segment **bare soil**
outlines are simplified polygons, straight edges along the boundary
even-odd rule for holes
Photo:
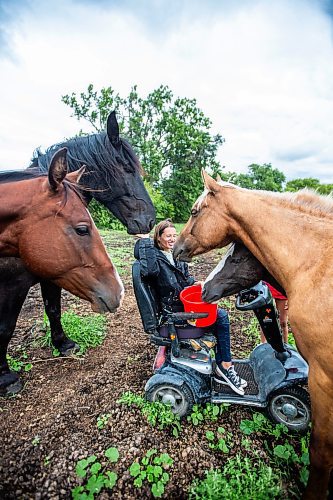
[[[205,470],[222,467],[229,457],[211,450],[205,437],[206,430],[215,430],[220,424],[233,434],[233,447],[229,456],[242,451],[241,441],[243,437],[239,429],[240,420],[251,417],[253,411],[234,405],[219,417],[219,422],[206,422],[196,427],[184,420],[179,438],[174,438],[168,430],[161,431],[151,426],[136,408],[117,403],[118,398],[127,390],[143,395],[145,383],[151,376],[156,347],[150,344],[147,336],[143,331],[132,288],[130,270],[132,259],[129,252],[122,264],[122,276],[126,289],[126,298],[120,311],[108,317],[108,333],[104,344],[88,351],[84,358],[53,358],[50,348],[37,348],[32,345],[33,339],[42,334],[43,306],[38,285],[31,290],[22,310],[10,348],[10,354],[14,357],[23,348],[34,367],[31,371],[21,373],[25,388],[15,397],[0,400],[0,499],[71,499],[71,490],[80,483],[75,471],[77,461],[94,453],[104,463],[103,453],[110,446],[117,446],[120,456],[118,463],[112,469],[118,473],[118,482],[110,494],[103,490],[99,498],[131,499],[152,497],[149,487],[135,488],[128,470],[133,461],[142,457],[148,449],[155,448],[160,452],[168,453],[174,460],[164,498],[187,498],[190,485],[195,477],[204,477]],[[233,353],[239,357],[245,357],[254,344],[242,332],[246,318],[238,316],[233,308],[231,317],[232,345]],[[190,272],[199,279],[205,278],[220,258],[215,251],[194,262]],[[75,310],[79,314],[92,314],[88,304],[63,292],[63,309]],[[97,417],[102,414],[111,414],[108,424],[101,431],[96,427]],[[261,456],[268,461],[263,439],[259,436],[257,440]],[[130,237],[127,243],[129,247],[133,244]]]

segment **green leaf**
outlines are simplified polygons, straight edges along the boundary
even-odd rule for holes
[[[117,479],[117,475],[115,472],[107,471],[106,474],[107,478],[104,479],[104,484],[106,488],[111,489],[115,486]]]
[[[103,487],[104,486],[104,482],[105,480],[104,475],[100,475],[96,476],[97,475],[92,475],[88,480],[86,485],[86,489],[90,492],[94,494],[99,493]]]
[[[90,470],[92,474],[97,474],[102,467],[100,463],[98,462],[94,463],[91,467]]]
[[[162,482],[158,481],[158,482],[153,484],[151,489],[152,493],[155,498],[158,498],[162,496],[164,492],[164,486]]]
[[[113,447],[109,447],[105,452],[105,456],[109,459],[110,462],[117,462],[119,458],[119,453],[117,449],[118,448]]]
[[[129,471],[131,475],[131,476],[135,477],[139,475],[140,473],[141,467],[139,463],[135,462],[130,466],[130,467]]]
[[[141,478],[139,477],[135,479],[134,482],[134,486],[139,487],[139,488],[143,486],[142,485],[143,483]]]

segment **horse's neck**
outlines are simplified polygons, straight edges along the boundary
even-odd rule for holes
[[[223,211],[230,216],[230,220],[232,236],[240,239],[281,285],[285,287],[290,276],[295,276],[301,269],[303,273],[311,269],[321,251],[322,238],[333,237],[332,222],[297,210],[283,203],[281,198],[250,191],[226,188],[223,191],[223,200],[225,205]]]
[[[30,211],[34,194],[38,193],[35,180],[33,181],[23,181],[11,183],[0,184],[0,197],[1,201],[0,208],[0,250],[1,256],[14,256],[18,255],[15,249],[17,249],[19,235],[22,229],[22,225],[29,211]],[[21,188],[24,182],[24,189]]]

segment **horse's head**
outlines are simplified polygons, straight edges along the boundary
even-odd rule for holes
[[[242,243],[236,242],[229,249],[223,258],[206,279],[204,285],[202,295],[203,300],[207,302],[214,302],[219,300],[220,298],[229,296],[254,285],[264,277],[265,269],[262,265]]]
[[[109,209],[127,228],[129,234],[147,233],[151,230],[155,223],[155,209],[142,180],[142,169],[138,159],[134,151],[128,142],[119,136],[119,128],[114,111],[109,116],[107,122],[107,134],[105,140],[105,155],[104,162],[108,160],[107,155],[109,151],[110,159],[110,172],[95,172],[98,177],[98,186],[96,182],[96,192],[92,193],[94,198],[99,201]]]
[[[232,237],[227,217],[223,212],[223,198],[222,193],[223,187],[218,183],[203,170],[202,173],[205,187],[204,191],[194,204],[191,211],[191,216],[179,236],[174,248],[174,255],[182,260],[190,261],[192,257],[206,252],[214,248],[226,246],[232,241]]]
[[[37,168],[41,171],[47,171],[49,167],[51,158],[54,152],[65,146],[68,150],[69,171],[76,171],[82,164],[86,165],[86,171],[80,183],[85,188],[84,195],[88,203],[93,197],[114,214],[127,228],[130,234],[147,233],[151,230],[155,223],[155,210],[151,200],[142,180],[142,169],[138,159],[131,145],[124,139],[119,136],[119,127],[114,111],[108,116],[106,132],[84,136],[75,137],[65,142],[53,145],[43,154],[39,150],[35,151],[33,160],[29,168]]]
[[[48,173],[48,177],[39,177],[34,180],[37,184],[30,202],[27,198],[27,207],[20,222],[19,255],[28,269],[39,277],[52,280],[58,285],[78,296],[91,302],[93,310],[97,312],[115,311],[120,305],[123,295],[123,286],[117,272],[108,255],[94,223],[79,193],[77,184],[83,169],[67,174],[66,149],[64,148],[55,153],[52,159]],[[24,200],[24,186],[16,187],[21,189],[20,196]]]

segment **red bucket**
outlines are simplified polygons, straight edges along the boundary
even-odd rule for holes
[[[217,304],[211,304],[207,303],[202,300],[202,289],[200,285],[193,285],[182,290],[180,294],[180,298],[184,306],[185,312],[202,313],[208,313],[208,317],[195,320],[195,327],[206,327],[212,325],[216,321],[217,315]]]

